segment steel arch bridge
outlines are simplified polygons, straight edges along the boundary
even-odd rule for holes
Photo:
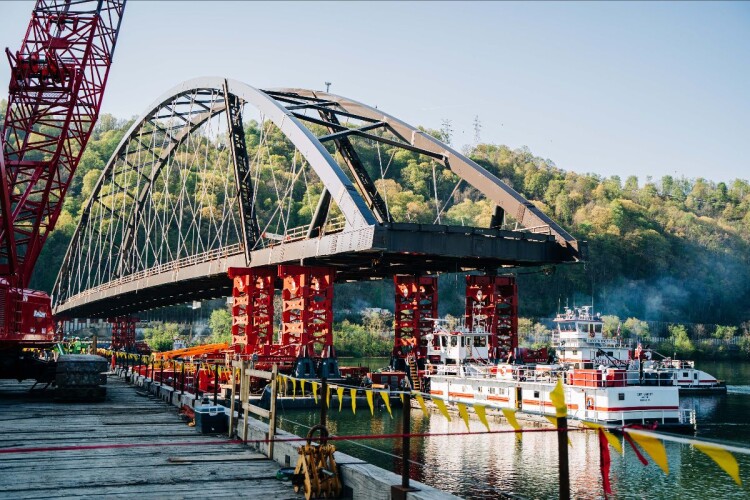
[[[229,267],[255,267],[282,264],[323,265],[335,268],[337,282],[375,279],[400,274],[413,275],[581,261],[585,248],[530,202],[478,164],[428,134],[370,106],[330,93],[299,89],[260,90],[238,81],[220,78],[200,78],[181,83],[156,100],[126,133],[95,185],[66,254],[53,290],[56,314],[72,317],[105,317],[230,294],[232,283],[226,278]],[[448,216],[466,191],[481,193],[486,213],[485,227],[457,224]],[[398,184],[388,172],[396,155],[408,162],[409,172]],[[415,196],[407,181],[428,186],[435,199],[428,200]]]

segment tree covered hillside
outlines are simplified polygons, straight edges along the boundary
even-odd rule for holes
[[[532,201],[578,239],[589,241],[589,260],[585,265],[559,266],[553,270],[519,269],[522,316],[550,316],[562,302],[590,303],[593,292],[597,310],[607,314],[658,321],[737,324],[750,319],[750,184],[745,180],[719,184],[706,179],[611,177],[605,178],[592,173],[582,174],[560,169],[551,161],[536,157],[527,148],[513,149],[498,144],[477,144],[468,155]],[[363,141],[356,144],[364,161],[396,220],[432,223],[435,217],[435,192],[440,200],[447,200],[441,223],[488,226],[492,207],[465,183],[455,190],[456,178],[450,171],[432,167],[416,154],[401,150],[379,149]],[[101,117],[69,190],[62,215],[40,258],[32,286],[50,291],[82,209],[99,176],[130,122],[107,115]],[[387,285],[361,284],[337,294],[337,307],[353,310],[368,306],[392,308],[393,299]],[[282,176],[294,150],[280,133],[267,141],[272,164],[262,167],[265,177]],[[448,275],[441,279],[441,313],[462,314],[463,280]],[[292,222],[305,223],[316,200],[305,199],[321,192],[313,186],[307,193],[302,189],[298,204],[291,211]],[[246,126],[247,149],[257,148],[261,127],[253,121]],[[262,183],[259,188],[260,212],[273,209],[263,192],[272,188]],[[389,178],[379,179],[384,159],[388,160]]]

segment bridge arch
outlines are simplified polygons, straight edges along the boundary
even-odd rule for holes
[[[347,98],[323,92],[300,89],[260,90],[238,81],[207,76],[185,82],[164,93],[130,126],[97,182],[69,246],[52,294],[58,313],[94,316],[99,309],[123,313],[194,299],[225,295],[229,287],[225,274],[227,268],[299,262],[339,266],[339,278],[349,280],[379,277],[406,272],[488,269],[502,265],[529,265],[580,260],[578,242],[537,208],[482,167],[435,138],[382,111]],[[441,223],[436,179],[434,183],[437,218],[433,224],[399,220],[391,212],[381,184],[372,178],[355,145],[363,142],[402,149],[431,161],[442,165],[458,179],[482,193],[495,209],[488,227],[456,227]],[[261,113],[260,132],[268,121],[293,146],[292,157],[306,164],[321,186],[316,207],[309,207],[306,228],[288,228],[286,220],[281,235],[267,230],[271,223],[257,221],[259,198],[251,171],[259,172],[267,165],[249,156],[242,122],[243,108]],[[225,191],[210,195],[223,200],[223,212],[218,216],[194,199],[210,182],[200,177],[214,175],[187,163],[205,152],[204,164],[231,163],[223,178]],[[288,191],[276,189],[273,217],[290,219],[286,198],[305,196],[311,201],[309,185],[302,195],[294,187],[305,167],[294,166]],[[502,224],[508,214],[521,230],[510,230]],[[332,224],[333,206],[344,222]],[[210,124],[226,119],[223,130]],[[212,237],[203,242],[203,233],[214,231]],[[204,213],[214,221],[207,224],[202,218]]]

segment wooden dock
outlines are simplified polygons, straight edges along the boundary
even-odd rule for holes
[[[278,464],[240,444],[228,441],[225,435],[203,435],[178,417],[176,409],[147,393],[129,386],[119,377],[109,376],[106,402],[91,404],[62,404],[52,402],[52,391],[28,391],[33,384],[2,380],[0,384],[0,498],[29,499],[33,498],[114,497],[170,498],[245,497],[283,499],[304,498],[295,493],[290,483],[276,480]]]

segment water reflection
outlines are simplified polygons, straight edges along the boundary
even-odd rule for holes
[[[452,435],[411,440],[410,472],[412,478],[466,498],[496,498],[499,491],[531,498],[556,498],[558,494],[557,471],[557,441],[554,433],[527,433],[520,442],[511,434],[490,434],[464,435],[467,426],[457,417],[450,422],[439,415],[423,416],[420,410],[413,410],[411,423],[412,432],[447,433]],[[670,472],[667,476],[653,462],[644,467],[626,443],[624,457],[612,452],[611,479],[615,499],[666,498],[737,499],[750,498],[750,456],[737,455],[744,487],[740,488],[704,454],[687,445],[666,444]],[[730,394],[718,396],[694,396],[683,398],[683,405],[698,410],[699,436],[750,444],[750,394]],[[570,464],[572,494],[575,498],[586,499],[602,498],[598,440],[595,433],[571,433]],[[334,434],[343,435],[400,433],[400,409],[393,408],[393,418],[382,408],[371,417],[367,405],[358,405],[356,416],[346,406],[340,414],[336,406],[329,414],[329,427]],[[402,445],[399,440],[368,440],[360,442],[335,442],[339,450],[400,474]],[[313,412],[287,411],[282,415],[281,428],[299,434],[306,434],[307,428],[317,422],[318,414]],[[738,385],[748,385],[748,380],[739,382],[746,374],[750,377],[750,365],[738,368],[724,366],[700,367]],[[481,432],[485,427],[478,421],[470,421],[470,430]],[[490,422],[492,430],[511,429],[501,422]]]

